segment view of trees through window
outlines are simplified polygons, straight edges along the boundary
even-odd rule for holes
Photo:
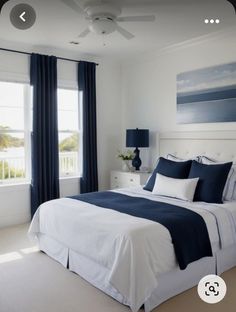
[[[8,180],[25,179],[26,177],[25,141],[25,125],[24,127],[25,119],[25,107],[26,103],[25,98],[27,95],[26,89],[28,85],[14,83],[0,82],[0,89],[1,98],[0,103],[0,182],[4,180]]]
[[[16,83],[0,82],[0,170],[0,183],[23,181],[30,180],[30,166],[31,162],[30,155],[30,146],[32,106],[31,99],[31,90],[29,85],[25,84]],[[80,130],[78,96],[78,90],[58,89],[58,110],[59,140],[59,154],[60,176],[78,176],[80,173],[80,148],[79,144],[80,138]]]
[[[79,118],[80,116],[79,111],[78,90],[62,89],[58,89],[58,117],[59,139],[59,152],[60,172],[60,176],[72,176],[79,175],[81,171],[80,161],[81,157],[80,140],[80,123]]]
[[[0,167],[1,179],[21,178],[25,178],[24,162],[20,161],[16,161],[21,159],[21,157],[17,159],[13,156],[12,155],[12,151],[17,149],[22,151],[24,148],[24,138],[18,137],[16,135],[5,133],[5,131],[10,130],[8,127],[4,127],[0,125]]]

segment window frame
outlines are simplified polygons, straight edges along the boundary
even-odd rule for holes
[[[67,90],[74,91],[78,93],[77,97],[78,101],[78,114],[77,119],[78,117],[78,127],[77,131],[69,130],[60,130],[59,127],[59,117],[58,120],[58,145],[60,145],[59,136],[61,134],[72,134],[76,133],[78,136],[79,143],[77,153],[77,158],[78,164],[77,173],[73,174],[69,174],[61,175],[59,166],[59,178],[60,179],[81,178],[83,174],[83,145],[83,123],[82,125],[83,117],[82,119],[83,113],[82,106],[81,93],[78,88],[59,85],[58,88],[57,97],[58,95],[58,115],[59,113],[59,90]],[[60,151],[59,149],[59,159],[60,157]]]
[[[31,123],[32,123],[30,111],[32,106],[32,88],[29,82],[23,81],[25,82],[17,81],[11,81],[0,79],[0,83],[19,84],[23,86],[23,116],[24,120],[23,125],[23,129],[12,129],[0,130],[0,134],[14,134],[18,133],[24,135],[24,162],[25,178],[15,178],[1,179],[0,175],[0,186],[12,185],[21,184],[26,184],[30,183],[31,175],[31,127],[32,129]]]

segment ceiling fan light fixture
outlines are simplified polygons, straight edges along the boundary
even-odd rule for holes
[[[85,30],[81,32],[78,36],[80,38],[84,38],[91,32],[101,35],[107,35],[112,33],[116,31],[128,40],[133,39],[135,36],[124,28],[120,26],[120,22],[150,22],[155,21],[156,17],[155,15],[133,16],[121,16],[122,10],[121,6],[114,2],[115,1],[110,2],[110,0],[92,0],[86,0],[86,3],[82,6],[75,2],[78,0],[60,0],[62,2],[73,10],[80,14],[83,13],[86,20],[90,21],[90,23]]]
[[[102,35],[106,35],[112,33],[116,30],[116,21],[115,23],[112,19],[106,18],[97,18],[92,21],[92,22],[89,26],[90,31],[94,33]]]

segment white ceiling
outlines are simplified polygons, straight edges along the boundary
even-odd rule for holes
[[[236,15],[230,3],[225,0],[117,0],[106,0],[114,2],[122,7],[122,15],[135,15],[156,14],[156,21],[143,23],[138,22],[126,23],[122,23],[122,26],[135,35],[135,38],[129,41],[123,38],[120,34],[116,32],[106,36],[100,36],[90,33],[87,37],[82,39],[78,38],[78,34],[86,28],[88,23],[84,18],[66,6],[59,0],[10,0],[3,8],[0,18],[0,46],[3,47],[7,45],[21,46],[24,44],[31,47],[46,47],[56,49],[72,51],[81,54],[90,54],[99,57],[107,56],[124,59],[144,52],[161,49],[195,38],[223,30],[236,25]],[[35,24],[31,29],[22,31],[15,28],[11,25],[9,18],[9,13],[14,5],[22,2],[31,4],[35,9],[37,14],[37,20]],[[218,25],[204,24],[205,18],[219,18],[222,22]],[[74,46],[69,43],[71,41],[78,41],[80,45]],[[75,0],[82,5],[85,4],[86,0]]]

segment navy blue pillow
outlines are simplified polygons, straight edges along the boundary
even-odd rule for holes
[[[152,175],[144,187],[144,190],[151,191],[152,191],[155,183],[156,178],[156,174],[159,173],[168,177],[182,179],[187,179],[188,177],[192,162],[192,160],[178,162],[166,159],[162,157],[160,157],[157,165],[152,174]]]
[[[202,201],[210,203],[223,203],[222,198],[224,189],[227,179],[230,170],[232,166],[232,162],[227,163],[223,164],[208,165],[199,163],[193,160],[189,176],[189,178],[200,178],[195,192],[194,201]]]

